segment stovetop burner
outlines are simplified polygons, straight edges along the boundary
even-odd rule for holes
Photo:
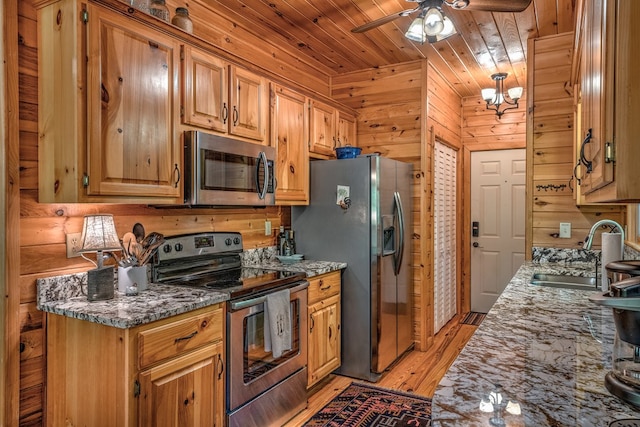
[[[242,250],[241,234],[237,233],[221,233],[203,233],[166,238],[153,269],[153,280],[158,283],[174,285],[205,288],[221,292],[228,292],[230,300],[275,289],[282,286],[302,280],[307,276],[303,273],[297,272],[269,270],[256,267],[242,267],[240,257]]]

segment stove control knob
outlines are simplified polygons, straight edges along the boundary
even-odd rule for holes
[[[163,246],[163,249],[164,253],[170,253],[172,250],[172,246],[169,244],[167,244]]]
[[[175,246],[174,245],[176,251],[179,252],[183,250],[183,244],[179,243],[176,243]]]
[[[237,245],[240,244],[240,239],[239,237],[235,237],[233,241],[233,243]]]
[[[225,239],[225,243],[227,246],[231,246],[232,244],[232,240],[231,238],[227,238]]]

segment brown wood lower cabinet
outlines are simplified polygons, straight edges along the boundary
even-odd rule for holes
[[[341,280],[340,271],[337,271],[309,279],[310,284],[308,290],[308,311],[309,315],[308,328],[308,379],[307,388],[311,387],[341,365],[341,307],[340,300]]]
[[[223,305],[217,305],[128,329],[117,328],[48,313],[47,425],[107,426],[224,426],[224,314]]]

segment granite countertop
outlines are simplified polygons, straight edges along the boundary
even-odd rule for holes
[[[151,283],[147,289],[134,296],[127,296],[116,290],[114,299],[103,301],[88,301],[81,291],[82,284],[86,289],[86,273],[75,274],[38,279],[37,306],[39,310],[119,328],[128,328],[173,316],[228,300],[228,293],[180,286],[163,285]],[[246,267],[257,267],[270,270],[303,272],[310,277],[346,268],[346,263],[315,261],[303,261],[293,264],[283,264],[276,260],[257,258],[251,262],[247,261]]]
[[[615,398],[605,389],[604,376],[611,368],[612,347],[615,330],[611,309],[598,306],[588,300],[589,291],[572,290],[531,285],[529,280],[534,272],[580,275],[593,275],[593,271],[550,264],[535,264],[527,261],[520,268],[458,357],[442,379],[433,395],[432,416],[435,426],[491,426],[489,420],[494,414],[481,411],[479,404],[501,385],[503,398],[520,405],[520,415],[505,412],[503,426],[608,426],[613,419],[640,418],[640,411]]]

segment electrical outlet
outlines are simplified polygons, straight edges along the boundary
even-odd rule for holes
[[[272,232],[272,230],[271,221],[266,220],[265,223],[265,236],[271,236]]]
[[[77,257],[81,256],[78,251],[81,249],[80,246],[81,233],[67,233],[66,236],[66,250],[67,258]]]
[[[559,237],[562,238],[571,238],[571,223],[560,223],[559,232]]]

